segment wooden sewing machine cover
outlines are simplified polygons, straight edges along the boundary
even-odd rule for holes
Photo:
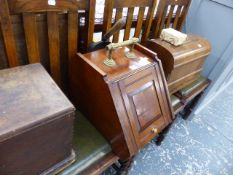
[[[85,54],[79,54],[70,61],[70,90],[71,100],[81,112],[85,114],[94,125],[107,139],[111,143],[114,153],[123,159],[133,155],[171,122],[172,115],[166,82],[160,62],[156,58],[156,54],[138,44],[134,47],[135,59],[127,59],[124,52],[130,51],[128,47],[121,47],[113,51],[112,56],[116,62],[116,66],[110,67],[103,63],[108,54],[105,48],[97,51]]]
[[[0,175],[17,175],[26,174],[30,175],[35,174],[51,174],[74,160],[75,157],[72,153],[71,145],[72,139],[74,111],[75,109],[42,66],[39,63],[30,65],[7,69],[0,71]]]
[[[162,62],[163,67],[167,81],[170,94],[174,93],[199,79],[201,75],[204,63],[211,50],[211,46],[208,40],[197,35],[193,34],[188,34],[187,41],[183,45],[179,46],[175,46],[161,39],[152,39],[147,42],[147,47],[158,54],[158,57]]]

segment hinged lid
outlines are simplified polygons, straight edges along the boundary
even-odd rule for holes
[[[211,49],[211,46],[207,39],[201,37],[197,35],[192,34],[188,34],[187,40],[183,45],[179,46],[175,46],[167,42],[160,39],[153,39],[148,41],[147,43],[147,47],[157,53],[160,60],[161,59],[162,60],[164,71],[167,77],[171,72],[174,68],[181,66],[202,58],[206,58],[209,54]]]
[[[74,111],[74,107],[73,106],[51,78],[45,70],[40,64],[31,64],[33,65],[22,66],[20,67],[2,70],[0,72],[0,142],[10,137],[14,136],[40,124],[40,123],[48,121],[65,114]]]
[[[133,51],[136,56],[136,59],[132,59],[125,57],[125,53],[129,51],[129,47],[122,47],[117,49],[113,51],[112,56],[116,63],[116,66],[112,67],[110,67],[104,64],[104,60],[107,58],[108,54],[105,48],[97,51],[85,54],[81,57],[97,71],[103,76],[105,77],[106,81],[116,81],[126,76],[128,76],[149,66],[150,66],[154,65],[155,61],[157,61],[156,57],[157,55],[146,48],[138,44],[136,44],[134,49]]]
[[[157,44],[165,48],[172,56],[174,60],[174,65],[186,62],[196,58],[199,56],[208,55],[210,52],[211,47],[210,44],[207,39],[206,39],[194,34],[188,34],[187,39],[187,40],[184,44],[179,46],[175,46],[167,42],[160,39],[154,40]],[[196,55],[196,57],[193,56]]]

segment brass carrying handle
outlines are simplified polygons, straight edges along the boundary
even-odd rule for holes
[[[126,46],[130,45],[134,45],[139,42],[139,39],[137,38],[131,38],[133,39],[129,39],[129,40],[118,43],[112,43],[106,46],[107,51],[108,50],[112,50],[117,49],[117,48]]]
[[[112,67],[116,65],[116,63],[114,59],[112,58],[112,54],[113,50],[117,49],[117,48],[126,46],[131,45],[133,46],[130,47],[130,51],[125,53],[125,56],[130,59],[132,59],[136,58],[136,56],[133,51],[134,45],[139,42],[139,39],[137,38],[132,38],[132,39],[118,43],[112,43],[106,46],[106,48],[108,52],[107,58],[104,60],[104,64],[110,67]]]

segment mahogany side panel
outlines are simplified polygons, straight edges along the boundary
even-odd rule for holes
[[[99,74],[87,64],[84,57],[80,54],[72,59],[70,66],[70,88],[71,100],[73,103],[93,124],[107,139],[112,145],[113,152],[123,160],[131,156],[131,155],[127,147],[127,144],[119,122],[110,92],[107,85],[104,81],[103,76]]]

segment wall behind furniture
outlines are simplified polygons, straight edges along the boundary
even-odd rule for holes
[[[212,80],[212,84],[202,99],[200,104],[195,113],[197,113],[222,90],[231,81],[233,81],[233,0],[192,0],[192,2],[186,22],[185,29],[187,33],[195,33],[208,39],[212,46],[212,51],[204,66],[203,74],[207,77]]]

